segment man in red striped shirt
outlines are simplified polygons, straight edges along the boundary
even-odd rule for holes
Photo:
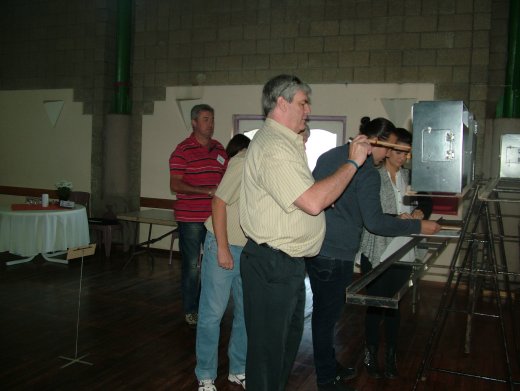
[[[204,104],[193,106],[191,112],[192,134],[178,145],[169,158],[170,178],[170,190],[176,193],[177,199],[174,206],[175,214],[179,229],[179,244],[182,261],[182,286],[183,308],[187,324],[194,327],[197,322],[199,287],[200,280],[198,266],[200,251],[206,235],[205,221],[211,214],[211,200],[218,185],[227,167],[227,156],[223,145],[212,138],[214,131],[214,110],[211,106]]]

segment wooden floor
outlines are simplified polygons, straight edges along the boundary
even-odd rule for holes
[[[76,260],[69,265],[49,263],[39,257],[29,263],[5,267],[6,253],[0,255],[0,390],[196,390],[194,371],[195,361],[195,331],[185,325],[181,309],[179,260],[169,267],[166,252],[156,252],[154,269],[150,270],[148,258],[144,255],[137,257],[126,269],[121,270],[128,256],[116,248],[109,262],[100,253],[84,262],[77,353],[93,365],[74,364],[61,369],[67,362],[59,356],[75,357],[80,261]],[[370,380],[359,364],[363,342],[364,307],[347,305],[337,329],[337,356],[344,365],[359,365],[360,375],[350,383],[359,390],[412,390],[442,291],[442,286],[430,283],[421,283],[421,300],[417,313],[411,314],[409,294],[402,301],[401,340],[397,351],[401,376],[398,380]],[[505,360],[497,320],[488,317],[476,319],[473,328],[472,354],[465,356],[463,346],[465,327],[465,315],[458,314],[449,316],[439,347],[435,351],[433,365],[450,370],[471,372],[483,376],[505,378]],[[287,391],[316,391],[310,331],[311,298],[308,294],[304,336]],[[506,384],[429,370],[427,379],[419,384],[418,390],[511,390]],[[217,385],[219,391],[237,390],[227,382],[227,361],[226,352],[231,316],[228,308],[222,326]],[[516,352],[510,347],[515,381],[520,379]],[[494,310],[492,299],[484,299],[481,304],[484,309]],[[518,325],[519,304],[515,302],[514,311]]]

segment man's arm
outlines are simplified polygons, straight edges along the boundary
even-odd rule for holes
[[[342,193],[348,185],[358,169],[352,164],[348,163],[339,167],[334,174],[317,182],[301,195],[294,203],[300,209],[311,215],[317,215],[328,206],[332,204]]]
[[[170,187],[171,191],[176,193],[191,194],[203,194],[212,197],[216,191],[216,187],[193,186],[186,183],[181,175],[170,175]]]
[[[355,162],[346,163],[342,165],[331,175],[317,182],[295,200],[294,204],[300,209],[311,215],[316,215],[334,202],[341,195],[357,172],[357,168],[355,164],[359,167],[364,163],[367,157],[372,151],[365,135],[358,135],[352,142],[349,148],[349,159]]]
[[[217,257],[219,266],[225,269],[233,269],[234,265],[233,258],[229,249],[229,245],[227,233],[227,218],[226,203],[216,195],[212,201],[212,218],[213,228],[217,243]]]

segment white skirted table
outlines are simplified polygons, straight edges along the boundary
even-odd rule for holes
[[[41,254],[47,260],[51,262],[67,263],[67,261],[52,258],[58,252],[82,246],[86,246],[90,243],[88,220],[85,207],[77,204],[74,209],[54,208],[43,208],[36,210],[13,210],[8,206],[0,206],[0,253],[5,251],[25,258],[6,262],[7,266],[31,261],[36,255]]]

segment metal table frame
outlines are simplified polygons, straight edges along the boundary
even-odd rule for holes
[[[426,372],[430,370],[508,384],[512,391],[520,382],[513,379],[510,355],[511,343],[515,350],[518,364],[520,364],[520,352],[515,333],[517,328],[514,321],[510,283],[510,277],[520,274],[509,272],[504,244],[505,241],[519,241],[519,237],[514,235],[505,235],[500,203],[520,203],[520,180],[494,180],[476,184],[461,196],[469,198],[469,204],[462,222],[455,222],[462,227],[457,238],[442,238],[427,237],[425,241],[420,242],[421,238],[415,238],[393,254],[382,263],[346,288],[346,303],[389,308],[398,308],[400,299],[411,286],[414,290],[413,309],[414,311],[416,282],[433,266],[437,268],[442,266],[433,264],[452,239],[457,239],[456,247],[448,268],[449,272],[422,361],[419,368],[413,390],[417,389],[421,381],[426,380]],[[500,327],[500,338],[505,357],[506,373],[505,379],[432,366],[432,357],[444,328],[448,314],[456,312],[466,314],[465,353],[470,355],[473,323],[478,317],[490,317],[498,320]],[[393,297],[380,297],[363,294],[363,289],[393,264],[404,264],[398,260],[416,245],[425,246],[429,249],[427,256],[423,261],[413,263],[413,271],[410,278]],[[496,305],[496,314],[482,313],[477,311],[478,296],[483,292],[486,283],[491,286]],[[467,281],[468,305],[464,308],[457,308],[455,304],[455,296],[461,287],[461,281]],[[512,321],[513,336],[511,341],[507,336],[504,323],[505,310],[508,310]],[[505,301],[501,299],[500,283],[506,295]],[[454,224],[453,220],[445,220],[449,224]],[[490,212],[494,205],[494,215]],[[442,219],[438,223],[445,224]]]
[[[516,338],[516,330],[509,276],[520,276],[520,273],[509,273],[504,245],[504,240],[519,241],[518,237],[505,235],[500,203],[520,203],[520,181],[495,179],[483,184],[476,183],[471,196],[471,201],[464,219],[461,233],[449,267],[449,272],[422,361],[418,370],[413,390],[417,389],[421,381],[426,380],[426,372],[429,370],[507,384],[512,391],[520,382],[513,379],[510,355],[511,342],[516,350],[517,364],[520,359],[518,344]],[[472,323],[479,317],[490,317],[498,320],[500,328],[500,339],[504,350],[506,379],[474,373],[469,373],[451,369],[432,366],[433,353],[443,332],[448,314],[455,312],[466,313],[465,354],[471,354]],[[491,286],[496,306],[496,314],[477,312],[477,303],[486,283]],[[456,308],[455,297],[464,277],[468,284],[465,291],[468,295],[468,302],[465,309]],[[504,317],[508,309],[512,325],[512,341],[507,335]],[[506,295],[505,300],[501,299],[500,282]],[[494,206],[493,220],[490,207]],[[510,196],[516,193],[516,198]]]
[[[399,306],[399,302],[403,296],[411,286],[415,290],[417,280],[421,278],[432,266],[437,258],[444,250],[453,236],[451,235],[444,237],[442,235],[437,237],[425,237],[417,236],[411,240],[372,270],[364,275],[347,287],[346,292],[346,302],[349,304],[354,304],[397,309]],[[384,297],[368,295],[363,293],[364,288],[394,264],[407,265],[413,266],[413,270],[411,276],[397,292],[393,297]],[[422,248],[427,248],[429,252],[424,260],[411,263],[398,261],[415,246]]]
[[[143,253],[148,254],[151,264],[151,268],[153,268],[154,258],[150,245],[168,236],[172,235],[172,239],[178,232],[177,224],[172,210],[156,209],[147,209],[138,211],[126,212],[116,215],[119,220],[131,222],[135,224],[134,239],[130,251],[130,257],[123,267],[124,270],[136,255]],[[172,227],[172,229],[166,233],[152,239],[152,229],[153,225],[158,225]],[[149,224],[147,240],[146,240],[138,244],[139,232],[139,223]],[[170,259],[171,257],[171,249],[170,251]]]

